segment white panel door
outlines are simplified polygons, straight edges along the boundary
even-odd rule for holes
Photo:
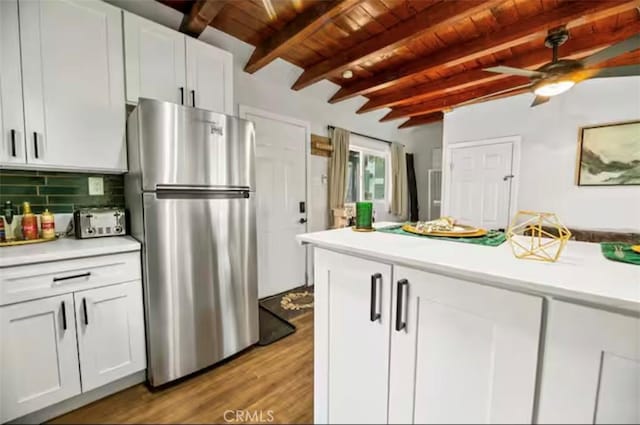
[[[19,5],[27,149],[27,163],[55,168],[114,171],[126,171],[124,77],[121,14],[120,9],[98,0],[69,0],[47,1],[20,0]]]
[[[141,281],[126,283],[88,290],[74,293],[76,312],[76,320],[78,324],[78,344],[80,359],[83,393],[90,390],[146,368],[145,340]]]
[[[509,221],[509,217],[513,148],[513,143],[499,143],[489,145],[455,148],[451,150],[450,162],[450,197],[448,215],[453,216],[461,222],[491,229],[506,228]]]
[[[233,55],[228,52],[211,45],[190,37],[186,37],[187,74],[188,100],[184,103],[199,108],[230,115],[234,115],[233,102]]]
[[[26,163],[26,157],[24,137],[24,124],[22,90],[19,30],[18,5],[17,0],[0,1],[0,133],[0,165],[22,164]]]
[[[391,266],[315,248],[315,285],[316,295],[315,316],[314,423],[355,423],[359,424],[387,423],[387,405],[389,370],[389,353],[391,314]],[[405,385],[413,381],[407,380]]]
[[[305,248],[296,242],[295,235],[306,232],[306,213],[301,212],[300,203],[306,201],[306,159],[307,127],[249,112],[244,118],[254,122],[256,131],[256,184],[259,294],[260,298],[280,293],[296,287],[305,284],[306,262]]]
[[[139,98],[149,98],[182,104],[186,102],[186,71],[185,38],[183,34],[164,26],[124,11],[125,64],[127,101],[131,103],[137,103]]]
[[[0,307],[0,422],[3,423],[71,397],[81,392],[76,341],[76,329],[73,311],[73,296],[69,294]]]
[[[539,423],[556,423],[640,424],[640,319],[559,301],[552,301],[549,307],[538,419]]]
[[[534,399],[542,308],[542,298],[535,297],[402,267],[394,267],[394,303],[391,341],[389,413],[389,423],[532,423]]]

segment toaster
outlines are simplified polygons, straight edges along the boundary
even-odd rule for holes
[[[126,234],[126,214],[124,208],[117,208],[108,207],[104,208],[82,208],[74,211],[74,226],[76,238],[81,239],[112,236],[121,236]]]

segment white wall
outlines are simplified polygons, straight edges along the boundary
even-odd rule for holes
[[[335,104],[328,104],[328,100],[340,87],[325,80],[300,91],[293,91],[291,87],[303,70],[279,58],[253,75],[242,71],[254,48],[254,47],[209,26],[198,39],[233,53],[234,57],[234,97],[236,114],[238,103],[251,106],[310,122],[312,133],[327,136],[327,125],[332,125],[386,140],[395,141],[401,138],[397,129],[399,122],[385,123],[378,122],[379,118],[387,113],[388,109],[360,115],[354,113],[367,99],[359,97]],[[328,159],[320,157],[311,157],[311,188],[319,193],[309,193],[309,226],[310,230],[318,230],[326,228],[326,215],[317,216],[314,212],[327,211],[327,196],[326,183],[322,183],[321,176],[327,173]],[[183,15],[179,12],[154,0],[106,0],[111,4],[156,22],[175,29],[179,28]]]
[[[627,77],[613,79],[589,80],[578,85],[568,92],[554,98],[549,102],[534,108],[529,107],[533,97],[530,93],[453,110],[444,117],[444,145],[460,142],[516,135],[522,135],[521,169],[518,202],[519,209],[555,212],[566,225],[579,228],[623,230],[640,230],[640,186],[596,187],[580,187],[575,184],[576,161],[579,127],[640,119],[640,77]]]

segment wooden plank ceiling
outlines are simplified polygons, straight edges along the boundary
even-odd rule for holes
[[[563,26],[569,30],[570,38],[558,51],[561,58],[579,59],[610,45],[640,33],[640,0],[171,0],[158,0],[186,14],[180,30],[196,37],[209,25],[257,47],[244,69],[252,74],[279,57],[305,69],[291,89],[300,90],[326,78],[342,87],[328,100],[333,104],[360,95],[369,99],[356,113],[366,113],[384,108],[392,108],[380,121],[403,119],[400,129],[441,120],[445,111],[483,96],[526,84],[529,78],[485,72],[482,68],[499,65],[535,69],[551,60],[551,50],[543,46],[548,30]],[[606,65],[640,64],[640,55],[636,51],[620,56]],[[352,78],[343,77],[344,71],[351,71]]]

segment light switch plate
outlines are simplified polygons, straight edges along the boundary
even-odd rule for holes
[[[102,177],[89,177],[88,180],[88,187],[89,195],[94,196],[100,196],[104,195],[104,182]]]

